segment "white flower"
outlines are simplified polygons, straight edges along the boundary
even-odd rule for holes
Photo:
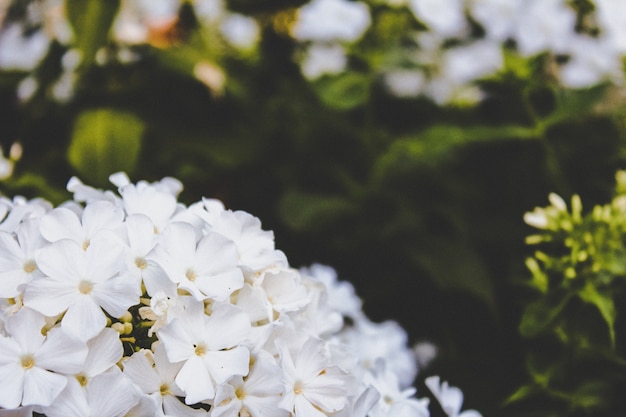
[[[263,230],[259,219],[246,212],[225,210],[221,212],[210,226],[210,230],[218,233],[233,241],[236,245],[239,259],[239,265],[244,268],[254,271],[260,271],[275,265],[284,266],[288,265],[285,255],[280,251],[275,249],[273,232]]]
[[[400,69],[388,71],[384,75],[384,82],[385,86],[391,94],[397,97],[406,98],[416,97],[423,93],[427,81],[425,76],[419,69],[412,70]]]
[[[523,56],[530,56],[545,51],[551,51],[558,54],[563,51],[574,33],[576,18],[575,12],[562,0],[526,0],[515,33],[515,38],[518,49]]]
[[[284,387],[280,377],[281,371],[272,356],[265,351],[261,351],[254,359],[250,372],[246,377],[237,376],[232,378],[228,383],[218,386],[213,407],[210,413],[210,417],[236,417],[248,415],[254,417],[288,417],[290,413],[278,407],[283,393]]]
[[[384,361],[378,361],[372,372],[365,373],[364,382],[371,385],[380,393],[380,397],[378,401],[370,411],[369,417],[429,417],[428,407],[429,399],[416,399],[414,395],[416,391],[415,388],[402,389],[395,374],[385,367]]]
[[[0,32],[0,69],[11,70],[21,70],[28,71],[34,69],[40,62],[48,51],[50,40],[48,36],[41,30],[35,32],[31,34],[24,34],[24,29],[18,24],[14,23],[10,23],[3,28]]]
[[[237,247],[234,242],[217,233],[211,233],[203,237],[196,244],[196,232],[192,226],[186,223],[172,223],[164,232],[161,241],[149,259],[153,260],[161,266],[171,280],[178,284],[178,288],[185,290],[199,300],[208,298],[218,301],[225,300],[236,290],[242,287],[244,282],[243,274],[237,267],[238,260]]]
[[[572,36],[568,46],[569,56],[568,62],[561,67],[560,72],[560,80],[563,85],[572,88],[583,88],[590,87],[606,80],[611,81],[617,84],[621,83],[623,79],[622,58],[622,54],[604,38],[597,39],[586,36]]]
[[[0,393],[0,407],[12,409],[22,405],[35,405],[48,406],[57,398],[67,383],[67,378],[61,374],[72,374],[79,371],[87,355],[88,350],[86,345],[75,339],[71,338],[60,328],[50,329],[45,337],[42,332],[46,319],[40,314],[27,308],[23,308],[7,320],[5,326],[9,336],[0,336],[0,381],[3,381]]]
[[[326,44],[314,43],[307,48],[300,64],[303,75],[310,80],[314,80],[319,78],[324,75],[331,75],[341,73],[347,67],[347,58],[345,48],[339,44]]]
[[[250,326],[247,316],[237,307],[227,304],[217,304],[210,316],[204,314],[203,305],[200,301],[191,304],[185,316],[177,317],[157,332],[157,336],[164,343],[168,358],[172,363],[185,361],[175,380],[179,387],[185,391],[187,404],[191,404],[201,401],[214,399],[216,386],[225,382],[232,377],[246,375],[249,370],[249,349],[243,345],[250,333]]]
[[[448,0],[444,1],[438,0],[409,0],[409,7],[417,19],[427,24],[430,30],[443,37],[454,37],[462,34],[467,30],[467,25],[464,13],[463,0]]]
[[[43,236],[50,242],[54,242],[64,239],[69,239],[74,241],[80,245],[85,249],[90,245],[91,241],[103,237],[110,239],[114,239],[119,235],[122,230],[122,224],[124,217],[123,210],[106,201],[97,201],[85,207],[80,220],[76,213],[66,208],[57,208],[51,211],[42,218],[40,229]]]
[[[67,386],[52,405],[44,409],[45,415],[49,417],[102,417],[123,416],[128,411],[139,401],[139,397],[128,378],[122,372],[106,373],[97,375],[84,389],[76,379],[69,379]]]
[[[65,312],[61,323],[63,328],[71,334],[83,340],[87,340],[97,335],[105,326],[107,320],[102,308],[114,317],[119,317],[139,301],[140,291],[137,281],[130,279],[121,272],[124,265],[123,248],[118,244],[100,239],[93,242],[85,250],[72,240],[63,239],[40,250],[36,257],[37,264],[46,276],[32,280],[24,293],[24,304],[48,316],[54,316]]]
[[[42,275],[35,261],[35,252],[44,245],[45,241],[39,231],[39,219],[30,219],[21,223],[18,227],[16,233],[16,239],[8,232],[0,231],[0,297],[9,298],[15,297],[22,293],[24,286],[34,278]]]
[[[283,379],[285,386],[285,394],[280,403],[281,408],[294,413],[294,417],[325,417],[330,413],[338,412],[348,405],[347,400],[348,387],[352,384],[352,376],[331,363],[325,344],[321,339],[309,338],[298,350],[292,351],[281,341],[277,341],[277,346],[280,353],[280,364],[283,370]]]
[[[463,400],[463,392],[458,388],[449,386],[447,382],[443,382],[440,384],[440,376],[432,376],[425,379],[425,383],[440,404],[444,412],[450,417],[481,417],[481,414],[474,410],[461,411]]]
[[[83,387],[90,383],[93,378],[113,368],[123,355],[123,348],[122,343],[119,338],[119,333],[111,328],[105,328],[98,335],[87,342],[88,349],[88,354],[80,371],[75,373],[75,377]]]
[[[292,28],[292,34],[297,40],[306,41],[319,41],[323,42],[336,41],[354,42],[360,38],[371,24],[371,19],[368,6],[362,2],[345,0],[313,0],[298,10],[297,20]]]
[[[511,37],[516,26],[517,22],[520,17],[521,6],[524,4],[523,0],[471,0],[469,4],[472,16],[482,25],[488,38],[502,42]]]
[[[177,397],[185,397],[185,392],[175,383],[175,378],[182,366],[182,362],[173,364],[167,358],[163,343],[158,342],[153,346],[154,354],[149,350],[143,350],[136,352],[129,358],[123,362],[124,372],[130,379],[142,392],[151,396],[157,406],[159,416],[171,415],[178,417],[197,417],[206,415],[206,411],[193,409],[181,403]]]
[[[239,49],[250,49],[258,43],[260,36],[260,28],[256,20],[250,17],[235,13],[229,13],[223,20],[220,26],[221,32],[229,43]]]
[[[626,53],[626,3],[621,1],[609,0],[594,0],[598,21],[601,32],[599,36],[612,44],[620,53]]]

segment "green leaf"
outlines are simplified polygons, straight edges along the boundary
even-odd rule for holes
[[[615,343],[615,332],[614,325],[616,316],[616,312],[613,299],[610,294],[598,291],[598,290],[591,282],[587,282],[584,288],[581,289],[578,293],[579,297],[586,302],[595,305],[601,314],[608,327],[612,347]]]
[[[115,17],[119,8],[120,0],[66,0],[66,8],[68,17],[74,33],[75,45],[82,53],[82,64],[87,67],[92,63],[98,50],[107,44],[109,31]]]
[[[96,109],[82,112],[76,120],[73,129],[71,141],[68,151],[68,161],[84,179],[99,185],[106,185],[110,174],[120,171],[131,173],[135,167],[140,151],[142,138],[145,127],[143,122],[137,117],[130,113],[109,109]]]
[[[519,329],[522,336],[527,337],[534,337],[546,330],[557,318],[571,298],[571,294],[568,294],[561,299],[555,301],[551,299],[556,297],[543,297],[528,305],[523,314]],[[559,296],[559,294],[554,295]]]
[[[322,224],[327,224],[337,220],[349,213],[353,212],[354,206],[347,198],[336,196],[330,196],[309,194],[300,192],[293,191],[286,194],[279,203],[279,210],[283,219],[289,227],[297,231],[309,231],[314,230]]]
[[[353,72],[345,72],[340,75],[332,77],[329,76],[323,77],[313,83],[313,88],[323,103],[332,108],[339,110],[348,110],[364,104],[369,99],[370,89],[370,78],[365,74]]]
[[[518,402],[527,398],[535,394],[539,391],[539,387],[534,384],[528,384],[530,385],[525,385],[519,388],[512,394],[507,398],[505,400],[503,405],[507,405],[513,403]]]
[[[576,90],[566,89],[568,90],[560,89],[555,91],[556,107],[554,111],[541,120],[541,124],[546,127],[551,126],[569,120],[578,120],[582,116],[589,114],[594,108],[598,104],[606,97],[607,85],[605,84],[586,89]]]
[[[389,173],[406,171],[418,166],[427,166],[439,163],[462,146],[472,143],[486,142],[515,139],[535,139],[539,137],[536,129],[517,125],[493,126],[478,126],[466,127],[446,125],[436,125],[418,134],[400,139],[394,142],[384,154],[376,161],[375,173],[380,179]]]

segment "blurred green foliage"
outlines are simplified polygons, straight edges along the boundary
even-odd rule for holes
[[[144,58],[130,63],[96,63],[96,53],[104,47],[115,50],[107,35],[118,1],[68,1],[66,5],[83,58],[72,100],[58,103],[47,94],[61,71],[58,62],[65,48],[54,42],[36,75],[40,84],[36,94],[24,103],[14,98],[21,72],[0,72],[0,140],[5,151],[17,140],[25,150],[12,176],[0,184],[5,194],[45,197],[58,204],[68,197],[64,185],[72,174],[98,187],[107,187],[108,174],[124,169],[136,180],[174,176],[184,183],[183,200],[194,201],[201,196],[221,198],[229,208],[246,210],[261,218],[266,229],[274,229],[278,248],[284,250],[294,267],[319,261],[336,267],[341,277],[352,281],[365,302],[365,311],[376,320],[396,319],[407,329],[413,341],[428,339],[440,346],[440,356],[428,372],[437,372],[465,391],[465,407],[481,410],[484,415],[604,415],[623,388],[623,349],[625,332],[620,331],[620,304],[616,300],[623,270],[623,229],[592,214],[580,215],[573,230],[559,230],[547,244],[562,245],[569,238],[588,244],[607,244],[599,251],[601,271],[595,271],[573,242],[529,263],[532,281],[524,261],[532,252],[523,242],[530,230],[522,216],[554,190],[567,198],[575,191],[591,206],[608,200],[613,193],[615,171],[626,163],[623,90],[610,84],[582,91],[565,91],[545,75],[545,57],[526,59],[508,56],[505,70],[482,84],[487,98],[473,107],[441,107],[424,98],[396,98],[387,93],[370,64],[389,59],[404,27],[415,24],[404,11],[383,10],[366,37],[373,49],[360,51],[362,71],[306,82],[292,59],[298,47],[279,24],[296,4],[274,0],[233,2],[234,9],[256,16],[263,24],[259,50],[235,54],[218,38],[198,29],[190,10],[183,9],[176,33],[184,42],[173,41],[167,47],[143,45],[137,48]],[[193,74],[198,61],[206,63],[210,75],[227,77],[222,89]],[[584,280],[558,279],[568,267]]]

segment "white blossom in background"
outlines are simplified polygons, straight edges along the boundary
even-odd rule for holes
[[[418,398],[412,384],[417,372],[417,359],[404,331],[396,322],[374,323],[367,319],[352,284],[338,280],[333,268],[316,264],[301,270],[291,268],[284,253],[275,248],[273,232],[262,229],[260,220],[246,212],[227,210],[219,200],[204,199],[187,207],[176,200],[183,185],[170,177],[154,183],[132,183],[124,173],[110,176],[119,193],[95,189],[74,178],[67,183],[75,198],[54,209],[42,200],[0,199],[0,379],[0,416],[32,417],[33,411],[49,417],[119,416],[132,417],[240,417],[367,417],[428,416],[427,400]],[[460,407],[457,391],[445,386],[434,391],[444,406],[458,414]]]
[[[305,50],[301,63],[301,69],[304,76],[311,81],[319,78],[324,75],[332,75],[341,73],[347,68],[347,58],[345,48],[339,44],[314,43]]]
[[[513,36],[517,23],[521,16],[521,10],[525,0],[470,0],[468,5],[472,16],[477,20],[485,30],[487,38],[502,42]]]
[[[468,25],[464,13],[464,0],[448,0],[444,1],[436,0],[409,0],[408,3],[410,9],[417,19],[425,23],[431,31],[443,37],[453,37],[462,36],[468,28]]]
[[[564,0],[526,0],[524,4],[523,17],[517,22],[515,37],[518,49],[522,55],[529,56],[545,51],[551,51],[555,53],[562,53],[575,32],[576,14]]]
[[[372,22],[368,6],[364,3],[358,1],[342,0],[313,0],[299,9],[296,21],[291,30],[295,39],[303,41],[331,42],[335,41],[350,42],[355,42],[363,35]]]

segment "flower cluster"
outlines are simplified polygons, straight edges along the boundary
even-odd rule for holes
[[[229,10],[223,0],[196,0],[189,2],[178,0],[122,0],[111,25],[110,42],[114,47],[110,50],[104,47],[100,48],[96,56],[96,63],[101,65],[111,61],[126,63],[137,61],[141,57],[135,49],[146,44],[158,48],[164,48],[178,44],[182,36],[179,29],[181,7],[186,4],[191,8],[204,36],[219,44],[219,48],[244,53],[254,48],[260,39],[260,26],[255,19]],[[67,101],[73,96],[80,66],[84,58],[77,47],[77,40],[84,35],[72,27],[64,0],[26,0],[22,1],[0,0],[0,70],[11,71],[32,71],[40,65],[50,50],[50,46],[55,42],[64,46],[65,52],[61,60],[61,74],[51,88],[50,95],[59,102]],[[193,75],[213,90],[221,90],[225,77],[221,68],[210,57],[202,58],[206,53],[200,53],[193,69]],[[26,102],[40,87],[36,78],[32,75],[23,79],[18,88],[18,97]]]
[[[368,320],[350,283],[338,281],[334,269],[319,264],[299,271],[290,267],[284,254],[275,248],[272,232],[262,230],[260,220],[245,212],[227,210],[219,200],[204,199],[187,207],[176,200],[183,186],[171,177],[154,183],[131,183],[125,173],[111,176],[120,194],[93,188],[74,178],[67,184],[75,199],[55,208],[43,200],[0,199],[0,416],[32,416],[35,412],[49,417],[120,416],[206,416],[342,417],[429,416],[428,398],[417,399],[412,384],[417,372],[416,359],[407,345],[406,333],[394,322],[378,324]],[[480,416],[476,411],[461,412],[462,392],[431,376],[425,382],[448,416]]]
[[[346,0],[313,0],[300,9],[291,34],[303,43],[305,51],[300,60],[303,75],[314,80],[325,74],[339,74],[347,69],[350,54],[362,58],[367,31],[386,10],[407,11],[413,19],[400,43],[376,54],[374,64],[391,93],[403,97],[424,95],[441,104],[453,101],[470,101],[479,99],[482,94],[474,82],[489,77],[504,69],[507,53],[527,58],[546,53],[555,57],[554,65],[558,79],[564,86],[574,88],[588,87],[606,81],[621,83],[623,79],[622,59],[626,53],[626,26],[624,22],[626,7],[623,3],[610,0],[595,0],[576,10],[568,0],[383,0],[366,2]]]

